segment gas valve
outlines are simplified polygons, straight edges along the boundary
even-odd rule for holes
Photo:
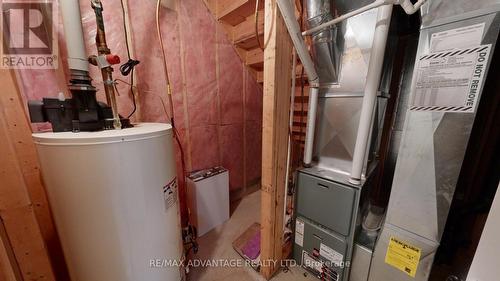
[[[99,56],[94,55],[89,57],[89,62],[93,65],[97,66],[101,69],[105,68],[110,67],[113,65],[119,64],[121,61],[119,56],[114,54],[108,54],[104,55],[97,55]]]

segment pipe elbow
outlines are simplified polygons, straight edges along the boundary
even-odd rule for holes
[[[411,15],[415,13],[420,10],[420,7],[428,0],[419,0],[417,3],[413,4],[412,4],[411,0],[401,0],[399,4],[403,9],[406,13],[406,14]],[[392,0],[388,0],[390,1]]]

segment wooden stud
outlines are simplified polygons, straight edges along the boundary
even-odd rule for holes
[[[286,194],[285,189],[287,162],[287,154],[291,84],[292,52],[292,43],[287,31],[284,21],[279,11],[275,0],[265,0],[265,24],[264,79],[263,108],[262,163],[261,209],[261,259],[264,263],[260,266],[263,277],[269,280],[278,269],[283,253],[283,237],[284,207]]]
[[[18,265],[9,239],[2,220],[0,220],[0,280],[13,281],[22,281],[22,275]]]
[[[46,244],[49,256],[54,269],[54,273],[58,279],[67,279],[69,277],[62,249],[49,206],[47,198],[41,177],[37,152],[33,143],[31,135],[31,127],[25,112],[24,100],[17,83],[16,78],[20,73],[12,71],[5,75],[6,82],[9,86],[9,90],[4,92],[0,98],[0,102],[4,108],[6,127],[12,141],[30,201],[40,229],[43,239]],[[55,70],[59,85],[64,77],[64,73],[61,67]],[[62,89],[66,89],[65,85]]]
[[[3,86],[8,88],[0,96],[0,101],[3,107],[4,118],[7,130],[10,136],[20,167],[28,192],[30,199],[34,205],[34,209],[40,222],[42,233],[46,240],[56,235],[54,225],[51,217],[47,199],[43,185],[40,178],[38,158],[31,136],[31,129],[27,118],[19,91],[14,77],[14,73],[9,71],[2,71],[1,77]]]
[[[0,156],[0,175],[2,179],[2,185],[0,185],[0,217],[3,222],[5,229],[24,280],[55,280],[43,235],[47,235],[54,230],[50,228],[50,214],[43,214],[44,210],[48,210],[43,190],[34,190],[42,188],[41,182],[35,178],[38,170],[36,157],[31,154],[34,150],[29,131],[27,120],[22,111],[23,109],[14,77],[9,70],[0,70],[0,83],[4,89],[0,97]],[[38,220],[45,224],[42,233]],[[30,198],[30,192],[32,196],[35,201]],[[38,209],[38,216],[34,213]],[[13,124],[11,120],[17,120]],[[25,138],[27,133],[29,139]],[[17,114],[22,114],[21,118]]]

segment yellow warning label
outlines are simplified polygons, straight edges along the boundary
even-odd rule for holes
[[[410,276],[415,277],[421,254],[421,249],[411,245],[405,242],[391,236],[389,243],[388,248],[386,253],[385,262],[386,263],[404,272]]]

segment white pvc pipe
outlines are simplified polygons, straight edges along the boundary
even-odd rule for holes
[[[304,151],[304,159],[303,161],[305,166],[309,166],[312,161],[314,138],[316,119],[318,99],[319,89],[320,88],[310,87],[309,92],[309,100],[307,120],[306,131],[306,135]]]
[[[89,65],[84,40],[79,1],[77,0],[64,0],[59,2],[63,20],[63,24],[66,42],[68,54],[68,60],[69,68],[74,70],[89,71]]]
[[[301,34],[301,30],[295,16],[295,12],[294,8],[289,0],[277,0],[277,3],[297,53],[301,61],[309,81],[310,89],[308,111],[306,133],[305,139],[304,158],[303,162],[306,166],[311,164],[313,148],[316,117],[319,86],[319,78],[312,59],[310,55],[304,40]]]
[[[419,11],[420,7],[428,0],[420,0],[414,4],[412,4],[410,0],[401,0],[400,3],[399,3],[404,10],[408,15],[414,14],[415,12]]]
[[[301,34],[301,30],[295,16],[295,12],[294,8],[289,0],[277,0],[277,3],[280,10],[297,53],[304,67],[304,69],[308,77],[310,83],[314,87],[318,87],[319,78],[312,59],[310,55],[304,40]]]
[[[371,52],[367,79],[365,87],[364,95],[357,135],[353,158],[352,169],[349,181],[353,184],[360,184],[366,151],[369,140],[374,109],[377,98],[377,94],[381,78],[385,52],[392,12],[393,5],[385,5],[379,8],[377,18],[377,23],[374,36],[374,40]]]

